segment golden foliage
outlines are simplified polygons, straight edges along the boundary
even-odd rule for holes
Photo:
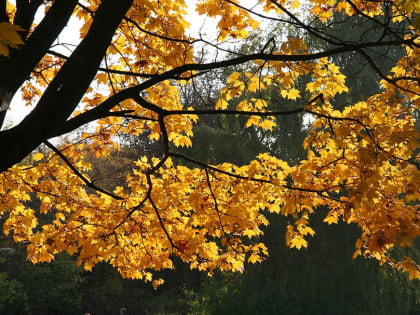
[[[78,255],[78,263],[88,270],[101,261],[106,261],[116,267],[124,277],[143,279],[159,286],[163,280],[153,278],[152,271],[173,267],[172,257],[177,256],[194,268],[211,272],[216,269],[242,272],[246,262],[260,262],[268,255],[266,246],[258,241],[262,225],[269,225],[263,213],[268,210],[293,219],[286,232],[286,244],[297,249],[308,246],[307,238],[315,233],[309,225],[309,216],[321,206],[330,208],[324,222],[331,224],[340,220],[358,225],[363,230],[356,244],[355,256],[373,257],[409,273],[411,278],[420,278],[419,267],[410,257],[398,262],[391,257],[391,250],[397,246],[408,246],[420,233],[420,181],[419,158],[413,159],[413,154],[419,147],[414,115],[420,108],[420,85],[413,78],[419,78],[420,43],[417,36],[417,46],[406,45],[407,55],[397,62],[390,75],[381,82],[382,92],[341,110],[333,109],[332,102],[337,95],[348,92],[344,75],[328,57],[291,61],[275,58],[279,56],[309,55],[309,49],[301,39],[290,38],[264,60],[255,57],[256,73],[235,72],[230,75],[215,106],[216,110],[227,110],[234,98],[245,97],[234,109],[250,116],[245,126],[271,130],[276,126],[275,113],[268,112],[267,102],[256,94],[277,84],[283,100],[301,101],[309,94],[312,98],[301,111],[312,114],[315,119],[304,145],[308,152],[307,159],[296,166],[264,153],[247,165],[238,166],[227,163],[212,166],[187,159],[194,167],[175,165],[171,158],[185,158],[169,150],[169,142],[176,147],[193,145],[193,126],[200,114],[192,108],[184,109],[175,80],[165,79],[148,86],[141,93],[144,103],[128,98],[118,103],[111,112],[125,111],[137,119],[125,121],[117,115],[98,119],[95,132],[82,134],[77,144],[62,146],[61,152],[80,173],[75,173],[56,152],[33,154],[30,163],[15,166],[0,174],[0,216],[7,216],[3,232],[13,235],[15,241],[28,243],[28,258],[35,263],[51,261],[56,254],[66,251],[71,255]],[[183,0],[136,0],[116,32],[104,58],[110,61],[107,71],[98,71],[73,118],[97,107],[111,96],[147,81],[149,77],[194,63],[192,39],[187,36],[186,6]],[[88,185],[90,165],[84,158],[89,154],[99,159],[120,148],[116,134],[136,136],[147,133],[152,141],[162,139],[165,148],[163,157],[150,159],[143,157],[134,162],[123,186],[114,187],[112,193],[95,191]],[[197,2],[196,10],[200,14],[218,18],[218,41],[243,38],[259,25],[250,13],[226,1],[206,0]],[[324,22],[331,19],[335,11],[351,16],[361,12],[370,18],[384,14],[380,1],[353,1],[354,7],[346,1],[310,0],[310,12]],[[30,103],[39,98],[65,61],[59,57],[46,55],[22,88],[23,99]],[[0,23],[0,53],[7,56],[9,47],[15,48],[22,43],[16,32],[21,29],[8,23]],[[73,14],[82,21],[81,36],[86,36],[92,21],[91,11],[97,11],[99,1],[89,0],[87,8],[79,7]],[[284,8],[299,9],[300,1],[277,1],[278,6],[268,1],[259,1],[265,11],[281,16],[286,14]],[[51,222],[40,226],[35,211],[26,204],[35,195],[40,201],[40,213],[52,215]],[[392,11],[405,10],[409,15],[419,11],[414,2],[399,1]],[[300,76],[310,77],[305,91],[299,90],[296,83]],[[179,80],[195,74],[188,69],[180,74]]]

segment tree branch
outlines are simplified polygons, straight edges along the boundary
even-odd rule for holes
[[[223,234],[227,240],[228,237],[224,229],[222,221],[220,214],[220,211],[218,205],[217,199],[213,191],[211,184],[209,175],[208,170],[209,169],[205,168],[206,180],[211,196],[212,196],[215,208],[218,218],[219,224]]]
[[[43,0],[34,0],[30,1],[26,0],[16,0],[16,13],[14,19],[14,25],[18,25],[26,30],[22,36],[24,40],[25,40],[28,33],[32,25],[33,21],[35,17],[35,13],[43,2]]]
[[[119,70],[111,69],[100,67],[99,66],[98,70],[106,73],[113,74],[125,75],[143,78],[150,78],[154,76],[153,74],[140,73],[136,72]],[[69,57],[62,54],[54,51],[52,50],[48,50],[48,54],[58,57],[64,60],[68,60],[70,58]]]
[[[44,144],[59,156],[68,166],[74,173],[76,175],[89,187],[93,189],[111,197],[117,200],[121,200],[124,199],[103,189],[97,186],[86,178],[85,176],[78,171],[75,167],[59,149],[58,149],[47,140],[46,141],[45,139]]]
[[[122,0],[120,1],[103,1],[100,5],[88,33],[72,54],[69,60],[65,63],[44,93],[35,108],[18,126],[0,133],[0,147],[8,147],[7,153],[0,156],[0,173],[20,161],[49,136],[59,130],[77,106],[95,75],[102,59],[120,22],[130,7],[133,0]],[[49,120],[47,124],[39,124],[44,122],[47,116]],[[63,0],[58,1],[54,3],[63,3]],[[69,2],[74,0],[64,0]]]
[[[373,42],[363,43],[356,45],[345,44],[338,48],[328,49],[324,51],[310,54],[303,54],[291,55],[272,53],[266,53],[262,52],[241,56],[226,60],[200,64],[186,64],[167,71],[161,74],[152,74],[151,78],[137,85],[121,91],[111,96],[105,101],[93,109],[78,116],[78,120],[92,121],[96,120],[96,115],[103,115],[110,110],[113,106],[126,99],[130,98],[138,100],[140,92],[160,82],[171,79],[178,80],[183,73],[195,71],[205,71],[218,69],[241,64],[254,60],[273,61],[299,62],[310,61],[325,57],[329,57],[339,54],[350,52],[358,52],[363,48],[367,48],[389,46],[407,44],[412,43],[416,37],[407,39],[378,42]],[[66,132],[72,131],[74,126],[81,126],[77,124],[73,124],[73,119],[70,119],[65,125],[54,133],[50,133],[49,137],[58,136]],[[144,100],[138,102],[143,106],[147,106]],[[164,110],[153,107],[158,113]]]
[[[167,238],[171,245],[172,249],[176,249],[179,250],[179,249],[174,243],[170,235],[165,226],[162,218],[159,212],[159,210],[153,200],[150,194],[149,195],[148,199],[152,206],[158,219],[159,223],[163,230]],[[152,183],[151,176],[149,173],[147,176],[147,180],[149,187],[152,187]]]

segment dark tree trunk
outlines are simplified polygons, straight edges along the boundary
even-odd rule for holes
[[[104,0],[99,7],[89,32],[64,65],[44,93],[34,109],[18,126],[0,133],[0,146],[2,153],[0,157],[0,172],[4,171],[20,161],[53,133],[63,125],[79,103],[94,77],[102,59],[112,39],[113,35],[132,3],[132,0]],[[13,78],[15,82],[24,80],[21,71],[16,74],[19,78]],[[72,2],[71,12],[74,6],[74,0],[66,0],[63,2]],[[38,50],[35,47],[25,49]],[[3,71],[1,70],[3,80],[8,79],[3,77]],[[64,1],[56,1],[57,4]],[[48,49],[47,46],[40,49]]]

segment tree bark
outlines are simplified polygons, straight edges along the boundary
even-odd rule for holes
[[[46,53],[57,37],[66,25],[78,1],[76,0],[56,0],[44,18],[29,38],[25,38],[28,30],[24,32],[22,38],[25,44],[19,49],[15,49],[11,50],[10,57],[0,57],[0,90],[5,91],[6,95],[14,95],[23,82],[27,80],[33,70]],[[36,4],[40,1],[34,1],[30,4],[23,4],[22,1],[17,1],[18,6],[14,23],[24,28],[29,28],[35,13],[39,5]],[[0,111],[0,129],[4,121],[6,111]],[[1,98],[0,103],[5,102]],[[23,22],[23,25],[18,24]]]
[[[19,162],[40,144],[66,121],[79,103],[94,77],[116,30],[128,10],[132,4],[133,0],[103,0],[97,11],[89,32],[64,65],[44,93],[35,108],[18,126],[0,133],[0,146],[2,153],[0,157],[0,173]]]

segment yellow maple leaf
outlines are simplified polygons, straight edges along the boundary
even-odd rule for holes
[[[282,97],[285,98],[291,99],[292,100],[296,100],[299,96],[300,98],[300,94],[299,90],[295,89],[296,88],[292,88],[288,90],[282,90],[281,93]]]
[[[338,223],[338,215],[337,217],[336,213],[331,213],[333,214],[328,214],[328,215],[323,221],[329,224]]]
[[[23,44],[23,42],[18,32],[23,30],[20,26],[14,25],[9,22],[1,22],[0,25],[0,56],[3,55],[7,57],[9,56],[9,47],[12,48],[18,48],[18,46]]]
[[[276,123],[270,120],[266,119],[264,120],[260,123],[259,124],[260,127],[266,129],[270,130],[271,131],[274,129],[272,128],[276,126]]]
[[[296,236],[292,238],[290,244],[291,244],[290,247],[293,248],[295,247],[296,248],[299,250],[303,247],[307,248],[308,244],[307,241],[300,236]]]
[[[216,109],[226,109],[228,107],[228,103],[224,98],[220,98],[217,102],[215,106]]]
[[[288,98],[294,100],[296,100],[299,96],[300,98],[300,94],[299,90],[298,90],[294,88],[293,88],[288,91]]]
[[[261,259],[258,255],[254,254],[251,254],[249,258],[248,257],[248,262],[250,263],[254,263],[253,264],[260,261]]]
[[[291,5],[293,9],[295,9],[299,8],[300,4],[301,3],[297,0],[295,0],[291,3],[293,4]]]
[[[33,156],[33,160],[36,161],[40,161],[44,156],[44,154],[39,152],[35,153]]]

